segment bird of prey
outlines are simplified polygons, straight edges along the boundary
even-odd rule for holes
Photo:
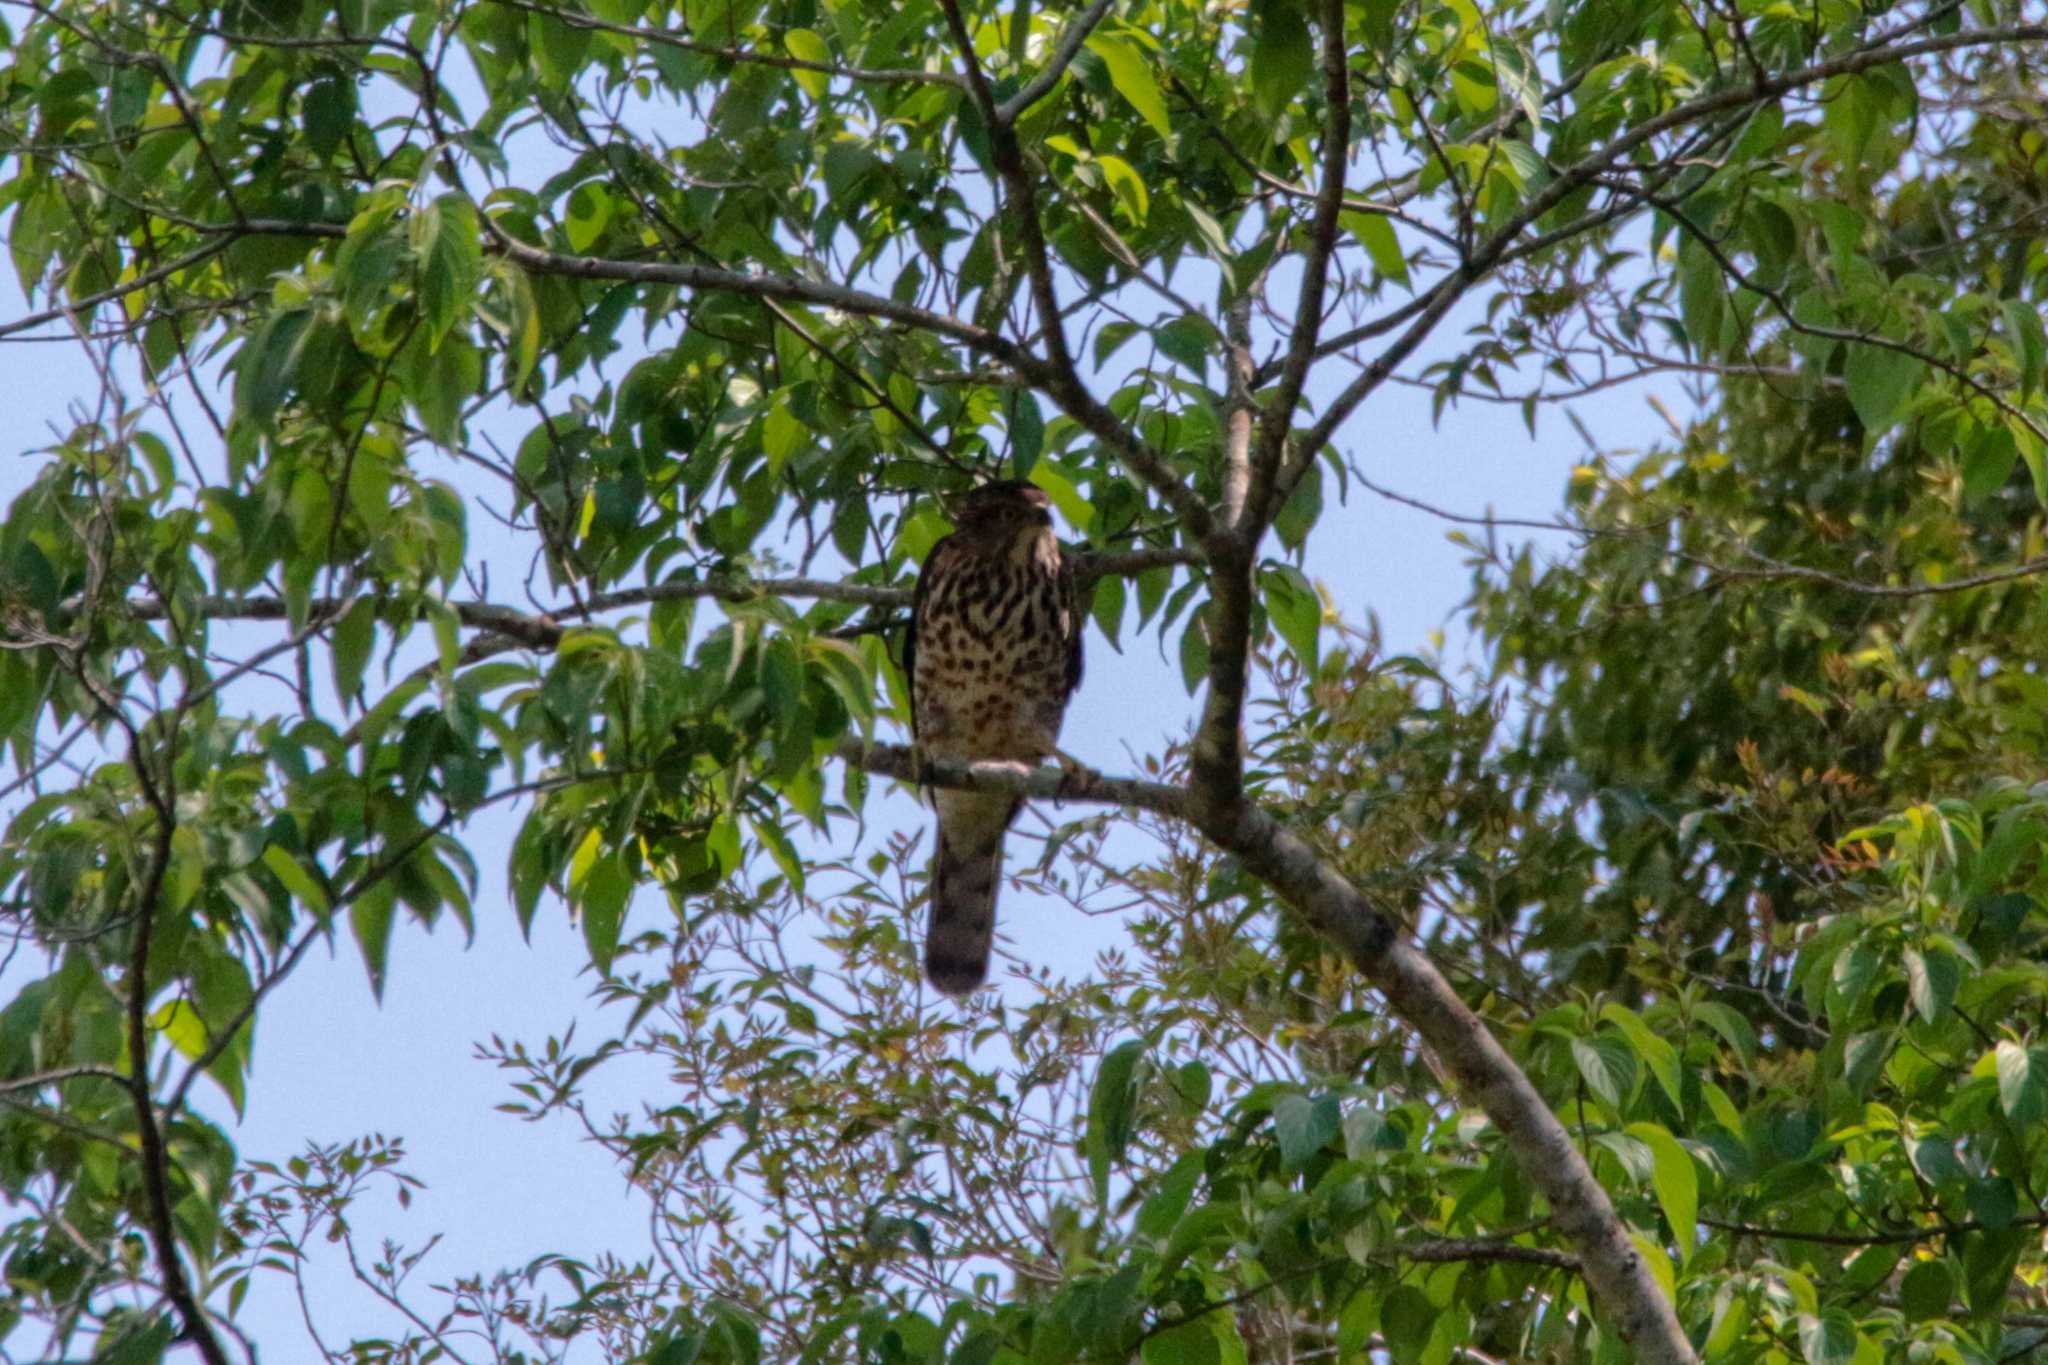
[[[1027,482],[1001,479],[966,494],[953,508],[956,530],[935,544],[918,577],[903,661],[910,691],[914,748],[919,762],[1007,761],[1032,766],[1059,753],[1055,745],[1067,703],[1082,677],[1082,621],[1071,567],[1063,562],[1045,492]],[[1020,797],[960,790],[934,792],[937,823],[924,962],[927,976],[938,990],[959,998],[971,993],[987,977],[1005,832],[1021,804]]]

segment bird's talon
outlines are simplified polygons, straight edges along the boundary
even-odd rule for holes
[[[1055,799],[1084,796],[1092,790],[1101,777],[1101,773],[1078,759],[1061,751],[1055,751],[1054,757],[1063,773]]]

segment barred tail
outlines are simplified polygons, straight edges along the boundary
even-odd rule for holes
[[[948,995],[964,998],[982,983],[988,974],[993,940],[996,901],[1003,863],[1004,833],[1019,804],[1011,798],[963,792],[940,792],[937,846],[932,867],[924,963],[926,973],[935,988]]]

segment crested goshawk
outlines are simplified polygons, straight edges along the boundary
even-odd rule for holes
[[[1045,492],[1028,482],[1002,479],[977,488],[954,505],[955,531],[933,546],[917,581],[905,651],[915,745],[921,759],[957,763],[1003,761],[1029,766],[1058,755],[1057,739],[1066,706],[1082,675],[1082,621],[1071,567],[1063,562]],[[988,975],[1005,834],[1022,800],[1002,793],[936,790],[937,837],[930,883],[924,970],[935,987],[949,995],[966,996]]]

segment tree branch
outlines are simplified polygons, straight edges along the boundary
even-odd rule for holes
[[[993,109],[996,121],[1005,126],[1013,125],[1020,116],[1051,90],[1073,61],[1086,39],[1114,6],[1115,0],[1096,0],[1085,12],[1070,22],[1062,32],[1059,45],[1044,68],[1008,100]]]
[[[1700,1216],[1699,1224],[1723,1231],[1765,1239],[1844,1247],[1864,1247],[1886,1245],[1915,1245],[1989,1229],[1995,1226],[1978,1220],[1938,1223],[1868,1234],[1814,1232],[1765,1227]],[[2048,1215],[2024,1215],[1996,1227],[2048,1227]]]
[[[177,1311],[185,1336],[209,1365],[228,1365],[226,1353],[192,1290],[180,1257],[168,1183],[169,1158],[157,1121],[150,1081],[150,1039],[147,1017],[149,959],[156,908],[170,866],[175,809],[156,792],[157,830],[148,874],[139,889],[127,974],[125,1011],[129,1073],[126,1078],[136,1119],[137,1152],[144,1197],[143,1220],[157,1260],[165,1296]],[[139,781],[148,783],[146,763],[138,738],[131,734],[130,757]]]
[[[1420,1263],[1491,1262],[1514,1262],[1547,1266],[1575,1272],[1581,1269],[1579,1258],[1565,1252],[1490,1239],[1447,1239],[1427,1242],[1399,1245],[1389,1249],[1390,1254],[1401,1259]]]
[[[171,276],[206,261],[233,246],[241,238],[253,236],[311,236],[338,239],[346,237],[346,227],[318,222],[281,219],[251,219],[236,223],[220,225],[200,225],[196,230],[217,235],[217,239],[134,277],[61,305],[0,323],[0,337],[6,337],[73,316],[84,311],[156,285]]]
[[[1465,1094],[1494,1120],[1520,1166],[1549,1202],[1555,1226],[1578,1250],[1579,1268],[1622,1338],[1644,1362],[1696,1361],[1674,1312],[1583,1155],[1538,1091],[1425,955],[1399,935],[1395,923],[1320,857],[1313,847],[1269,813],[1242,800],[1220,818],[1204,811],[1191,789],[1109,777],[1076,789],[1060,768],[985,763],[970,765],[929,765],[924,780],[934,785],[1128,805],[1191,821],[1216,845],[1235,856],[1310,925],[1336,944],[1438,1056]],[[836,747],[836,756],[872,772],[910,780],[910,749],[848,740]]]
[[[1187,791],[1178,785],[1102,775],[1082,782],[1063,768],[1051,765],[1034,767],[1003,761],[956,763],[927,759],[921,769],[915,766],[911,747],[849,739],[841,740],[832,751],[835,758],[870,773],[911,784],[1148,810],[1181,819],[1187,816]]]
[[[1335,250],[1345,192],[1351,122],[1348,63],[1344,39],[1344,6],[1342,0],[1323,0],[1321,64],[1326,107],[1320,184],[1309,229],[1309,239],[1289,343],[1274,393],[1263,412],[1251,463],[1251,491],[1243,524],[1233,528],[1254,545],[1275,513],[1277,479],[1288,449],[1295,414],[1321,332],[1330,261]]]
[[[1889,350],[1913,358],[1947,375],[1993,404],[2001,413],[2024,426],[2040,442],[2048,445],[2048,433],[2027,413],[1961,367],[1932,352],[1883,335],[1801,322],[1781,291],[1762,284],[1744,271],[1709,233],[1691,219],[1678,202],[1666,196],[1652,194],[1644,199],[1668,215],[1711,257],[1725,279],[1765,300],[1788,330],[1816,338]]]
[[[907,68],[870,69],[815,62],[784,55],[706,43],[665,30],[614,23],[580,13],[526,0],[491,0],[497,4],[552,19],[576,30],[616,34],[723,60],[793,71],[815,72],[850,81],[873,84],[934,84],[963,90],[963,82],[950,73]]]
[[[530,648],[551,649],[559,643],[562,617],[582,616],[669,601],[712,599],[735,604],[772,598],[825,600],[883,609],[905,608],[911,604],[913,588],[799,577],[758,579],[731,578],[672,582],[593,595],[581,604],[546,614],[479,600],[446,604],[464,626],[505,636]],[[1161,567],[1203,564],[1204,555],[1192,546],[1159,546],[1105,553],[1070,552],[1079,584],[1084,587],[1106,576],[1128,577]],[[290,610],[283,598],[269,595],[239,596],[208,595],[180,605],[201,619],[267,621],[289,620]],[[166,620],[171,607],[158,597],[131,600],[123,609],[135,620]],[[350,605],[344,598],[314,598],[305,606],[310,618],[324,618]],[[73,598],[62,603],[67,612],[83,610],[83,601]]]
[[[1222,514],[1225,525],[1241,531],[1250,512],[1251,469],[1250,460],[1256,380],[1251,350],[1250,312],[1255,283],[1230,300],[1226,315],[1227,405],[1225,427]]]
[[[973,43],[956,0],[941,0],[942,9],[966,67],[972,97],[988,129],[993,162],[1002,186],[1004,204],[1023,255],[1033,303],[1048,350],[1042,373],[1029,375],[1072,418],[1102,441],[1124,464],[1155,490],[1180,516],[1193,540],[1206,542],[1215,526],[1209,507],[1190,489],[1184,476],[1095,397],[1081,380],[1065,332],[1049,253],[1038,211],[1036,185],[1011,124],[1002,120],[976,58]]]
[[[1615,164],[1663,134],[1704,121],[1717,114],[1746,109],[1822,81],[1938,53],[1974,47],[2048,41],[2048,24],[2036,23],[1957,33],[1859,50],[1689,100],[1642,123],[1562,171],[1430,291],[1429,301],[1410,326],[1342,391],[1304,436],[1282,477],[1278,495],[1284,498],[1334,432],[1421,342],[1462,294],[1500,263],[1517,237],[1579,189],[1595,182]]]

